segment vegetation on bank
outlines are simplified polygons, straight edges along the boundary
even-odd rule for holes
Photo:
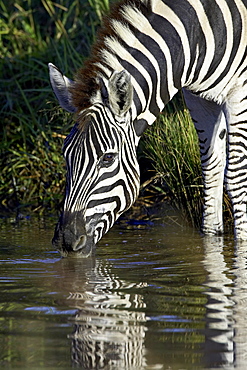
[[[73,123],[73,117],[65,112],[59,107],[49,85],[47,62],[53,62],[70,77],[88,55],[103,15],[109,10],[109,0],[59,0],[55,2],[51,0],[0,0],[0,29],[0,93],[1,125],[0,161],[0,209],[21,209],[27,206],[34,211],[54,210],[59,208],[63,196],[65,177],[65,166],[61,153],[62,144]],[[150,172],[150,177],[154,177],[156,181],[150,181],[148,188],[166,195],[178,208],[183,209],[190,219],[198,225],[198,221],[201,217],[202,186],[197,140],[194,128],[181,100],[176,98],[176,103],[170,104],[154,125],[147,132],[141,142],[140,149],[141,163],[148,159],[154,172]]]
[[[199,149],[197,135],[188,112],[181,100],[174,99],[172,103],[167,107],[165,111],[157,120],[156,124],[145,133],[144,140],[144,155],[152,161],[156,173],[162,181],[163,185],[163,191],[166,191],[175,206],[179,209],[181,209],[193,224],[200,226],[202,206],[202,195],[203,190],[200,163]]]
[[[108,0],[69,1],[33,0],[12,0],[6,1],[0,0],[0,72],[0,98],[1,120],[0,165],[0,204],[2,209],[11,209],[29,206],[33,210],[41,211],[48,208],[53,209],[58,207],[63,196],[65,173],[65,168],[61,150],[64,138],[68,133],[73,123],[73,117],[60,109],[52,92],[49,81],[47,63],[54,62],[69,76],[79,67],[88,54],[97,29],[101,22],[102,16],[109,8]]]

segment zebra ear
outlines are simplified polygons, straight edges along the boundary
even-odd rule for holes
[[[108,96],[109,104],[114,114],[121,116],[125,114],[130,108],[132,103],[133,97],[133,87],[131,83],[131,76],[127,71],[123,70],[120,72],[114,72],[110,78],[108,84]]]
[[[77,109],[72,105],[71,100],[71,93],[69,92],[69,88],[74,82],[66,77],[56,66],[51,63],[48,64],[49,70],[49,72],[50,80],[54,94],[55,94],[61,107],[68,111],[69,112],[74,113]]]

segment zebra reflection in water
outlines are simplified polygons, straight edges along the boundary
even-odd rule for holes
[[[241,370],[246,368],[247,358],[247,326],[246,322],[247,312],[247,258],[246,245],[239,243],[235,245],[235,254],[233,266],[229,266],[231,263],[231,256],[226,263],[226,248],[229,256],[229,246],[225,245],[222,237],[210,237],[204,239],[205,243],[205,249],[204,266],[208,272],[208,279],[204,284],[208,288],[205,293],[207,296],[206,310],[205,347],[205,360],[208,367],[213,366],[228,365],[227,369],[231,369],[236,368]]]
[[[111,272],[111,266],[100,261],[96,260],[94,266],[86,271],[86,281],[79,287],[77,282],[76,290],[70,293],[68,298],[78,310],[73,320],[75,321],[74,330],[73,334],[68,337],[71,339],[72,351],[72,365],[81,366],[85,369],[96,369],[100,368],[119,369],[125,368],[140,369],[146,367],[145,350],[144,344],[146,328],[145,324],[147,320],[144,310],[146,306],[141,293],[141,288],[145,287],[147,283],[135,283],[127,282],[118,278],[115,274]],[[77,276],[81,276],[80,272]]]

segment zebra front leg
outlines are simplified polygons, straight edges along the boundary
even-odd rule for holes
[[[196,122],[195,124],[198,134],[200,146],[201,162],[204,185],[204,203],[203,216],[202,231],[206,234],[223,234],[223,214],[222,209],[224,176],[226,161],[226,121],[223,113],[221,110],[214,124],[210,123],[206,126],[207,123],[201,125]],[[197,128],[201,126],[205,127],[205,129]]]
[[[225,180],[227,189],[232,202],[234,219],[234,230],[235,238],[239,240],[247,240],[247,112],[246,105],[247,87],[246,83],[247,79],[247,75],[242,79],[242,83],[228,94],[227,100],[225,107],[229,134],[228,135],[228,143],[227,164]]]
[[[200,149],[201,162],[204,186],[204,202],[202,226],[202,231],[206,234],[213,235],[223,233],[223,216],[222,212],[223,192],[224,175],[226,159],[226,122],[222,107],[214,102],[208,101],[193,94],[189,90],[184,90],[185,100],[193,120],[198,134]]]

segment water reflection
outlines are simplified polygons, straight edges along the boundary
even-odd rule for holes
[[[206,315],[206,327],[205,332],[206,336],[205,347],[205,356],[207,363],[210,358],[210,364],[232,364],[234,359],[233,346],[233,341],[234,331],[231,323],[229,319],[232,314],[232,308],[234,304],[231,298],[232,284],[232,280],[226,275],[229,271],[224,258],[223,249],[223,238],[219,237],[205,237],[205,254],[203,263],[209,274],[208,279],[204,284],[210,289],[205,292],[208,298],[206,306],[207,310]]]
[[[206,306],[207,310],[206,314],[205,343],[205,362],[208,367],[212,367],[231,366],[231,368],[245,369],[247,358],[247,326],[246,319],[247,309],[246,305],[247,299],[247,273],[246,266],[247,248],[246,243],[240,243],[235,245],[235,253],[232,247],[232,252],[236,256],[231,256],[227,262],[227,254],[231,253],[231,244],[225,245],[222,237],[204,238],[205,254],[203,263],[208,273],[208,279],[204,284],[209,288],[205,293],[208,298]]]
[[[68,304],[77,308],[78,311],[73,319],[74,323],[74,332],[70,335],[72,350],[72,363],[77,366],[79,365],[86,369],[93,369],[104,368],[119,369],[124,368],[141,369],[146,366],[145,351],[145,347],[144,343],[145,337],[147,319],[144,311],[146,306],[140,289],[147,285],[144,283],[130,283],[121,279],[111,271],[111,265],[105,261],[102,261],[91,258],[89,260],[83,261],[62,261],[65,277],[64,285],[68,284],[67,287],[71,289],[68,298]],[[71,282],[71,267],[73,270],[73,277],[77,277],[76,281]]]
[[[233,300],[235,304],[233,311],[233,315],[234,321],[233,325],[235,334],[234,339],[234,343],[235,365],[238,369],[242,369],[246,368],[247,358],[247,323],[246,319],[247,315],[247,253],[247,243],[239,243],[236,248],[236,252],[234,266],[234,273],[235,277],[233,293]]]
[[[233,241],[221,238],[205,238],[189,230],[161,226],[147,230],[124,230],[115,228],[102,242],[95,257],[84,260],[63,259],[51,249],[50,240],[54,229],[34,226],[29,221],[21,226],[1,228],[0,251],[0,369],[5,366],[26,369],[67,368],[98,369],[183,369],[192,370],[221,368],[242,370],[246,368],[247,356],[247,335],[246,310],[247,296],[246,243],[234,246]]]

